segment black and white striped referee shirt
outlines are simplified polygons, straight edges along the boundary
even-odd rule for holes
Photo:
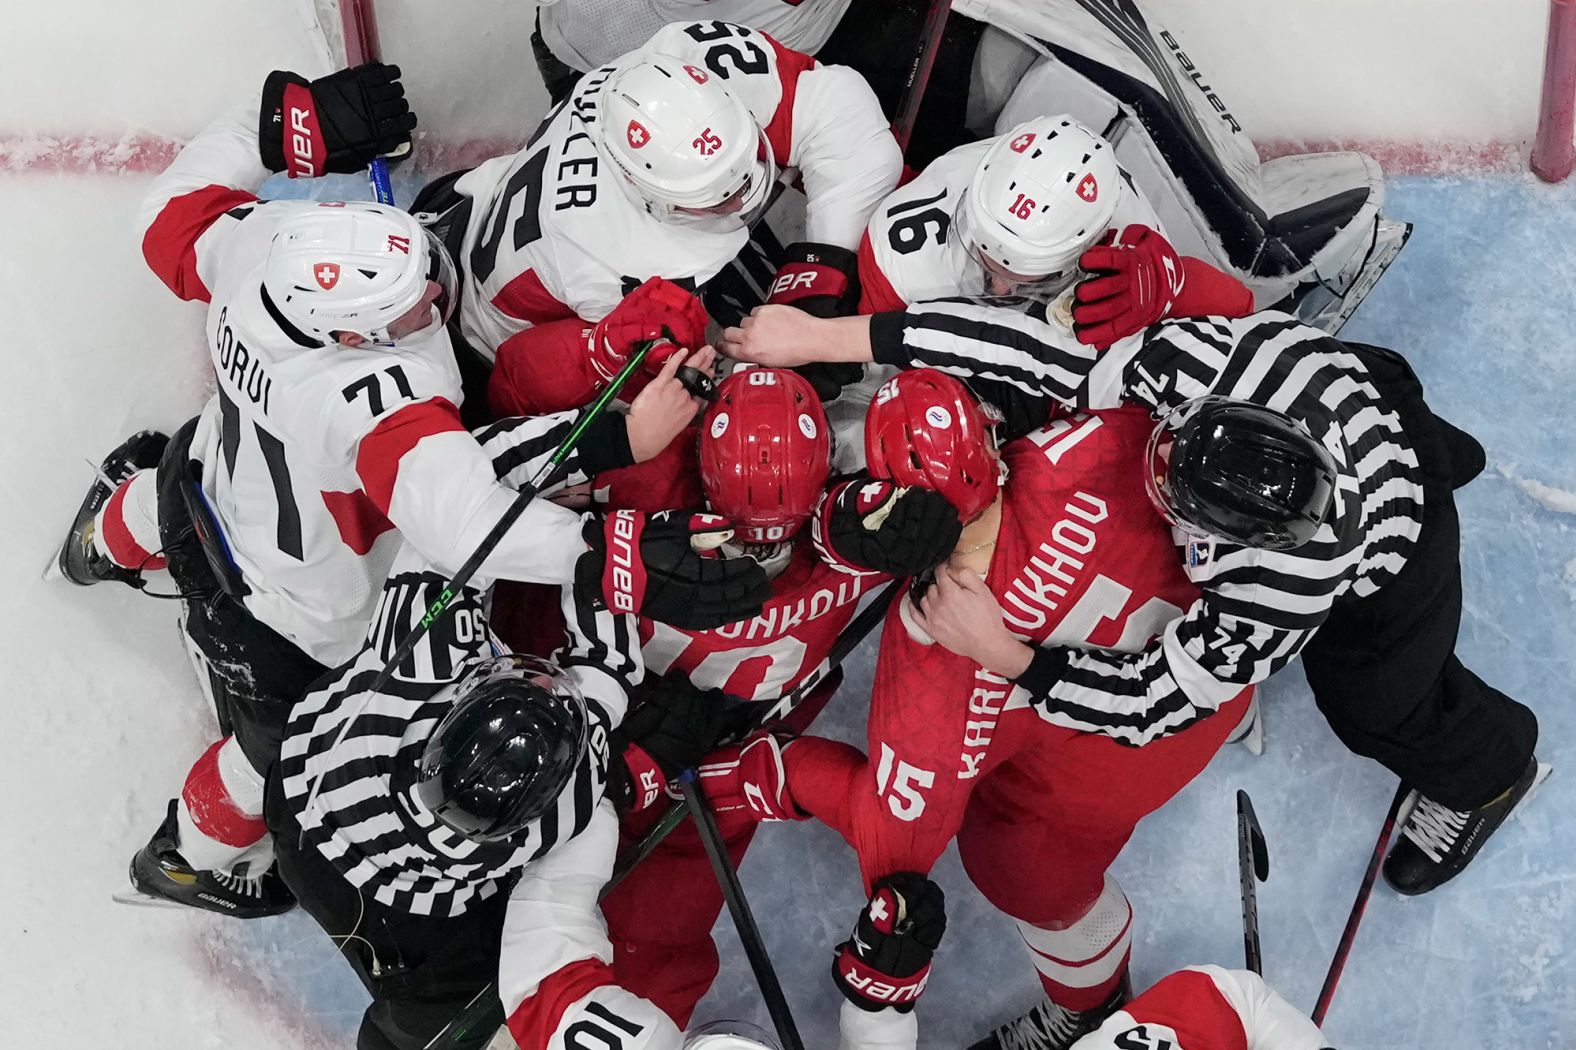
[[[1161,413],[1207,393],[1219,394],[1276,408],[1303,422],[1333,455],[1340,471],[1334,515],[1308,544],[1290,551],[1267,551],[1179,535],[1189,573],[1204,594],[1145,649],[1133,655],[1074,649],[1043,649],[1019,683],[1018,701],[1033,703],[1047,720],[1137,745],[1165,736],[1200,720],[1247,685],[1263,681],[1299,653],[1339,599],[1371,595],[1402,568],[1422,527],[1423,486],[1417,458],[1396,414],[1374,385],[1364,354],[1282,313],[1267,312],[1240,319],[1205,318],[1165,322],[1100,353],[1076,341],[1069,329],[1040,309],[1024,312],[965,301],[942,301],[872,318],[871,339],[876,362],[904,367],[932,367],[1079,407],[1099,409],[1134,403]]]
[[[397,556],[364,647],[357,657],[325,678],[291,710],[279,761],[284,793],[308,841],[352,883],[385,906],[437,917],[461,915],[473,900],[491,897],[512,874],[586,828],[604,793],[609,764],[609,733],[624,718],[628,694],[642,674],[635,617],[612,613],[566,586],[561,593],[568,639],[555,658],[582,690],[591,722],[587,753],[556,807],[510,843],[473,843],[449,830],[420,805],[413,793],[417,766],[427,741],[451,705],[454,684],[470,660],[502,651],[489,630],[483,605],[484,579],[464,590],[377,694],[366,693],[388,657],[437,599],[447,580],[407,543]],[[479,434],[502,480],[513,485],[530,476],[561,440],[562,419],[546,418],[500,423]],[[340,745],[332,746],[346,718],[361,708]],[[575,469],[564,483],[579,483],[585,476]],[[312,783],[321,775],[322,783],[309,806]]]

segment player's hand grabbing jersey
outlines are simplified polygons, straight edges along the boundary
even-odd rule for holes
[[[1036,704],[1084,728],[1137,744],[1174,732],[1290,662],[1322,624],[1335,600],[1370,595],[1401,570],[1413,548],[1421,525],[1423,490],[1416,453],[1374,382],[1375,369],[1398,376],[1406,367],[1389,351],[1352,347],[1273,310],[1238,319],[1212,318],[1163,322],[1098,354],[1044,314],[955,302],[925,304],[872,319],[871,338],[878,363],[935,367],[959,375],[978,374],[1072,406],[1100,408],[1125,403],[1165,411],[1212,392],[1268,406],[1298,419],[1331,452],[1339,472],[1334,513],[1309,543],[1288,551],[1262,550],[1178,534],[1190,575],[1204,591],[1185,614],[1140,652],[1126,655],[1056,648],[1036,657]]]
[[[489,358],[505,339],[534,325],[575,317],[599,321],[628,293],[652,276],[703,285],[737,255],[749,238],[746,229],[722,231],[659,221],[623,183],[621,174],[597,152],[589,130],[598,118],[598,89],[618,67],[655,54],[672,55],[717,78],[750,109],[768,139],[778,165],[798,169],[808,199],[805,240],[853,249],[878,201],[895,185],[902,161],[874,93],[857,73],[842,66],[825,66],[757,31],[723,21],[668,24],[642,47],[586,75],[566,103],[553,111],[523,151],[484,163],[458,181],[455,189],[475,200],[458,261],[465,276],[460,315],[464,336]]]
[[[955,148],[932,162],[913,180],[894,191],[878,204],[859,246],[858,256],[862,313],[902,309],[906,304],[962,295],[983,295],[986,291],[984,269],[952,228],[957,204],[995,140],[984,140]],[[1109,228],[1120,231],[1135,223],[1165,233],[1157,214],[1124,173],[1116,188],[1120,196]]]
[[[1210,966],[1189,967],[1165,977],[1109,1017],[1099,1028],[1073,1044],[1075,1050],[1155,1050],[1168,1046],[1174,1050],[1322,1050],[1330,1045],[1312,1021],[1275,992],[1256,974]]]
[[[253,192],[269,174],[259,158],[255,99],[216,121],[201,133],[155,181],[141,207],[142,249],[151,268],[178,296],[209,303],[206,332],[218,387],[193,440],[192,455],[203,463],[202,490],[226,530],[226,541],[248,589],[245,604],[252,613],[324,664],[337,664],[356,651],[399,539],[395,527],[441,568],[455,570],[502,513],[514,495],[497,485],[491,461],[459,422],[460,382],[448,336],[440,327],[418,335],[421,341],[390,348],[325,346],[291,326],[262,293],[262,270],[279,218],[318,204],[299,201],[260,202]],[[570,579],[574,560],[584,549],[575,515],[539,501],[483,566],[490,575],[554,582]],[[530,424],[545,434],[567,431],[561,419]]]
[[[1140,460],[1151,427],[1143,412],[1121,411],[1061,419],[1003,449],[1009,473],[999,534],[986,582],[1002,608],[1010,631],[1032,644],[1088,644],[1119,651],[1137,651],[1198,595],[1177,563],[1169,529],[1152,509],[1131,466]],[[982,778],[1026,746],[1045,746],[1045,725],[1082,728],[1029,703],[1029,694],[964,657],[914,639],[898,605],[887,618],[873,688],[866,758],[853,749],[809,739],[791,745],[784,753],[793,796],[805,808],[836,828],[855,846],[866,883],[894,871],[928,871],[961,826],[971,793]]]
[[[703,18],[719,19],[756,28],[795,50],[814,55],[826,41],[850,5],[850,0],[606,0],[599,4],[562,0],[539,6],[539,25],[544,42],[560,61],[583,72],[611,62],[621,54],[639,47],[667,24]]]

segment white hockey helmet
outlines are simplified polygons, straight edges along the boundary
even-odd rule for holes
[[[279,223],[271,244],[263,277],[264,290],[280,314],[302,332],[329,343],[337,333],[353,333],[375,344],[390,345],[448,321],[458,297],[454,265],[444,246],[407,211],[368,202],[325,202],[301,207]]]
[[[613,73],[601,88],[596,127],[598,147],[626,178],[635,194],[657,218],[721,232],[748,227],[763,215],[779,172],[769,142],[750,109],[707,69],[673,56],[657,54]]]
[[[682,1050],[780,1050],[776,1041],[762,1029],[748,1022],[733,1020],[718,1020],[692,1030],[686,1035]]]
[[[999,282],[1015,287],[1064,284],[1082,254],[1107,231],[1120,197],[1122,176],[1110,143],[1069,116],[1059,115],[1028,120],[995,139],[956,206],[955,225],[961,241]]]

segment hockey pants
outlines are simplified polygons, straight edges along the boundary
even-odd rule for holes
[[[1403,358],[1387,350],[1355,344],[1384,398],[1397,411],[1418,458],[1424,481],[1424,516],[1418,541],[1401,572],[1372,596],[1339,603],[1302,653],[1304,669],[1317,703],[1342,743],[1356,753],[1379,761],[1408,784],[1449,809],[1467,809],[1487,803],[1516,782],[1530,762],[1539,731],[1534,712],[1487,684],[1461,663],[1454,653],[1462,607],[1459,521],[1452,494],[1483,470],[1486,455],[1476,439],[1434,415],[1423,400],[1421,385]]]
[[[719,972],[719,955],[710,933],[725,904],[693,821],[686,819],[602,901],[602,910],[614,948],[613,970],[622,988],[651,1000],[682,1029]],[[744,813],[718,813],[717,818],[735,867],[741,863],[758,825]],[[785,719],[782,727],[802,733],[824,708],[842,680],[838,674],[818,689]],[[659,816],[664,806],[660,804],[624,818],[620,832],[620,852],[629,848]]]

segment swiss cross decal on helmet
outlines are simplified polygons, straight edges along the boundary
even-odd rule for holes
[[[706,84],[709,78],[707,73],[693,65],[686,65],[682,68],[697,84]]]
[[[338,264],[330,262],[320,262],[314,266],[313,273],[318,285],[326,291],[333,289],[338,282],[340,275],[340,268]]]
[[[645,127],[633,119],[628,122],[626,137],[629,144],[633,149],[641,149],[649,142],[650,136]]]
[[[1011,140],[1009,148],[1018,153],[1022,153],[1032,144],[1036,137],[1034,133],[1024,133]]]
[[[1098,183],[1093,174],[1086,174],[1079,183],[1077,189],[1078,197],[1093,204],[1099,197]]]

